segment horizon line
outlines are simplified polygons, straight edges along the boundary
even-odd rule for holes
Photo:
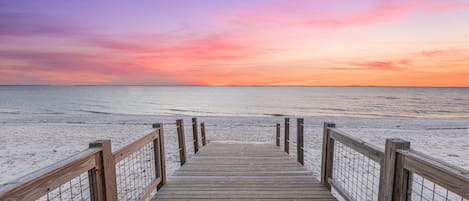
[[[387,88],[469,88],[469,86],[416,86],[408,85],[404,86],[392,85],[206,85],[176,84],[69,84],[71,85],[63,84],[0,84],[0,86],[53,86],[60,87],[83,86],[101,86],[105,87],[107,86],[111,87],[116,86],[131,86],[154,87],[375,87],[380,88],[378,87]]]

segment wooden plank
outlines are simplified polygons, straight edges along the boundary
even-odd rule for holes
[[[392,196],[394,201],[405,201],[410,200],[412,199],[408,199],[409,195],[411,191],[412,184],[411,177],[411,173],[406,169],[405,168],[405,156],[398,152],[396,158],[395,173],[393,190],[393,194]]]
[[[167,181],[166,169],[166,165],[165,161],[166,161],[165,157],[164,140],[164,130],[163,125],[164,124],[160,123],[158,132],[158,136],[159,140],[157,141],[159,144],[158,143],[159,153],[158,157],[159,161],[159,166],[161,182],[157,185],[157,189],[159,190]],[[157,157],[155,154],[155,158]]]
[[[285,134],[284,141],[284,148],[285,152],[289,154],[289,135],[290,125],[289,118],[285,118],[284,129],[284,136]]]
[[[384,152],[375,146],[357,138],[346,134],[344,132],[334,128],[329,128],[330,137],[360,153],[373,160],[378,163],[380,163],[384,156]]]
[[[147,189],[146,189],[144,194],[140,197],[139,201],[145,201],[149,198],[150,198],[151,195],[156,188],[157,190],[158,185],[161,183],[162,179],[163,178],[159,177],[152,181],[152,182]]]
[[[379,189],[378,200],[383,201],[393,201],[394,182],[396,171],[397,150],[402,149],[410,149],[410,142],[399,139],[386,139],[385,150],[383,162],[380,169],[380,176]],[[396,184],[396,186],[400,186],[400,184]]]
[[[202,141],[202,145],[205,146],[207,142],[206,139],[205,127],[205,123],[203,121],[201,124],[201,131]]]
[[[276,146],[279,147],[280,145],[280,125],[278,122],[276,125]]]
[[[0,200],[35,200],[41,197],[51,190],[52,190],[95,167],[95,155],[99,153],[102,150],[99,148],[90,148],[59,162],[12,181],[1,185],[0,190]]]
[[[334,160],[327,154],[331,152],[327,151],[329,150],[330,140],[329,142],[330,136],[330,129],[335,127],[335,123],[330,123],[324,122],[323,127],[323,135],[322,152],[321,171],[321,183],[327,187],[329,189],[331,189],[331,185],[327,182],[329,181],[328,175],[330,175],[328,165],[329,161]]]
[[[169,179],[167,184],[160,189],[152,200],[265,200],[336,200],[324,185],[319,182],[312,173],[294,159],[281,150],[274,145],[252,144],[227,144],[212,142],[202,149],[182,167],[174,172],[174,173]],[[223,154],[229,154],[228,158],[223,156]],[[264,154],[271,155],[266,157]],[[229,162],[233,164],[226,164]]]
[[[177,119],[176,122],[178,138],[179,150],[180,162],[181,166],[185,164],[186,160],[186,148],[185,141],[184,126],[183,119]]]
[[[100,153],[100,160],[101,164],[99,165],[97,169],[99,176],[102,176],[103,187],[105,200],[117,200],[117,184],[116,179],[115,164],[113,158],[111,146],[111,140],[99,140],[89,144],[89,148],[95,148],[97,147],[102,149]],[[97,182],[99,186],[102,182]]]
[[[145,145],[152,142],[153,141],[157,138],[158,138],[158,130],[156,130],[152,132],[128,145],[123,147],[114,153],[113,156],[114,162],[117,163],[131,154],[140,149]]]
[[[194,152],[195,153],[197,153],[199,149],[198,138],[197,120],[197,118],[193,117],[195,118],[192,118],[192,122],[193,134]]]
[[[297,121],[297,159],[300,164],[304,165],[304,152],[303,131],[304,121],[302,118],[298,118]]]
[[[448,190],[461,196],[466,199],[469,199],[469,171],[459,168],[454,167],[454,166],[439,160],[434,159],[431,157],[415,151],[413,150],[402,150],[398,151],[405,156],[404,168],[413,173],[417,174],[439,185]]]

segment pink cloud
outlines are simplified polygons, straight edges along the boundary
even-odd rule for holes
[[[373,70],[377,70],[396,71],[401,70],[401,69],[397,63],[386,61],[373,61],[371,62],[351,62],[350,65],[355,66],[364,67],[364,69]]]
[[[338,0],[332,1],[303,1],[282,1],[276,4],[266,5],[249,10],[240,10],[229,13],[218,14],[225,20],[239,26],[252,28],[267,27],[277,27],[279,28],[287,26],[307,27],[316,28],[335,28],[353,26],[362,26],[373,25],[379,23],[388,22],[403,18],[410,13],[423,12],[431,10],[437,12],[466,8],[469,3],[462,3],[457,0],[451,0],[442,2],[435,0],[418,0],[396,1],[377,1],[370,5],[363,4],[360,9],[342,9],[348,7],[354,7],[351,5],[360,5],[360,2],[353,2],[353,4],[347,5],[351,2]],[[323,6],[332,4],[337,5],[337,10],[332,9],[326,10]],[[429,6],[429,5],[438,4],[435,6]]]
[[[469,8],[469,2],[461,1],[452,1],[444,3],[438,2],[441,4],[435,5],[430,6],[424,10],[427,12],[434,13],[438,13],[442,12],[451,11]]]

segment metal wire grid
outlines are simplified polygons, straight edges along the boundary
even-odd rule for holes
[[[354,200],[361,201],[365,201],[378,200],[380,169],[380,164],[368,157],[335,140],[333,164],[333,174],[332,178],[334,182]]]
[[[118,197],[119,201],[132,201],[139,200],[147,190],[155,179],[157,179],[155,164],[155,155],[154,149],[153,142],[146,144],[140,149],[117,163],[116,164],[116,174]]]
[[[415,201],[468,201],[465,199],[461,196],[456,194],[441,186],[415,173],[412,173],[412,187],[411,196],[410,200]]]
[[[57,188],[50,191],[45,195],[37,200],[42,201],[92,201],[91,195],[92,195],[90,187],[90,183],[88,175],[88,172],[85,172],[80,175],[63,184]]]

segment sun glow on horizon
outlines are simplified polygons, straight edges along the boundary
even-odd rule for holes
[[[465,0],[438,1],[434,0],[388,1],[305,0],[291,1],[269,0],[241,1],[150,1],[140,2],[90,1],[71,2],[48,0],[39,2],[30,0],[8,0],[0,2],[0,84],[96,85],[235,85],[239,86],[262,85],[303,85],[322,86],[326,85],[345,86],[357,85],[368,86],[469,86],[469,1]]]

